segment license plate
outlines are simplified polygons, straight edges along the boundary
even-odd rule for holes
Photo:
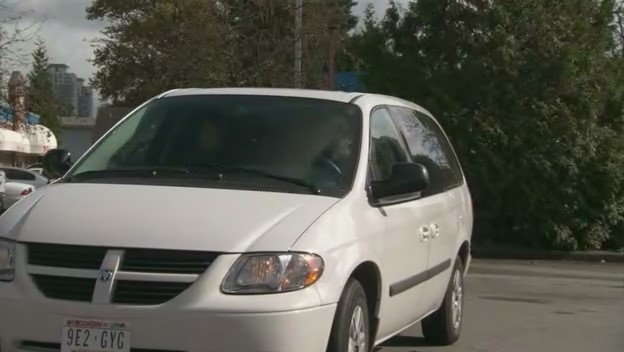
[[[110,321],[83,319],[65,319],[64,322],[62,332],[61,352],[130,352],[130,333],[128,324],[117,321]]]

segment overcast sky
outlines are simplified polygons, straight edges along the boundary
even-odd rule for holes
[[[11,4],[16,5],[20,14],[23,18],[20,25],[25,26],[42,21],[38,34],[46,42],[51,63],[64,63],[70,66],[70,70],[79,76],[87,79],[96,71],[89,61],[92,57],[93,51],[91,41],[98,36],[105,23],[86,20],[85,10],[92,0],[8,0]],[[357,0],[356,14],[360,15],[367,4],[373,3],[377,11],[384,11],[390,0]],[[27,53],[33,50],[33,42],[28,45],[23,46],[22,51]],[[28,66],[18,68],[24,71],[28,71]],[[398,2],[405,2],[408,0],[401,0]]]

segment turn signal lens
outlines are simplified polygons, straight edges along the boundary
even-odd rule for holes
[[[21,193],[22,196],[25,196],[33,192],[33,189],[31,188],[26,188],[28,189],[24,189]]]
[[[222,292],[232,294],[254,294],[288,292],[306,288],[319,280],[324,270],[324,263],[321,257],[313,254],[299,253],[278,253],[274,254],[250,254],[241,256],[231,268],[222,285]]]

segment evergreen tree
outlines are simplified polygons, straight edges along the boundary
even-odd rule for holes
[[[26,102],[27,110],[40,116],[40,123],[50,129],[52,133],[56,136],[58,142],[60,142],[61,136],[61,128],[58,113],[59,107],[54,95],[50,78],[47,71],[49,63],[49,60],[45,43],[39,39],[36,44],[36,47],[32,54],[33,61],[31,70],[28,75],[28,85]]]

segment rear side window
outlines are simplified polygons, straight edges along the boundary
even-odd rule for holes
[[[36,179],[34,174],[33,174],[19,170],[11,169],[5,169],[4,172],[5,170],[6,177],[10,180],[34,181]]]
[[[448,140],[440,127],[433,119],[426,115],[412,109],[401,107],[388,107],[394,119],[400,127],[403,135],[408,146],[412,161],[425,165],[428,169],[431,179],[431,184],[424,196],[428,196],[443,192],[456,187],[462,184],[463,177],[459,163]]]

